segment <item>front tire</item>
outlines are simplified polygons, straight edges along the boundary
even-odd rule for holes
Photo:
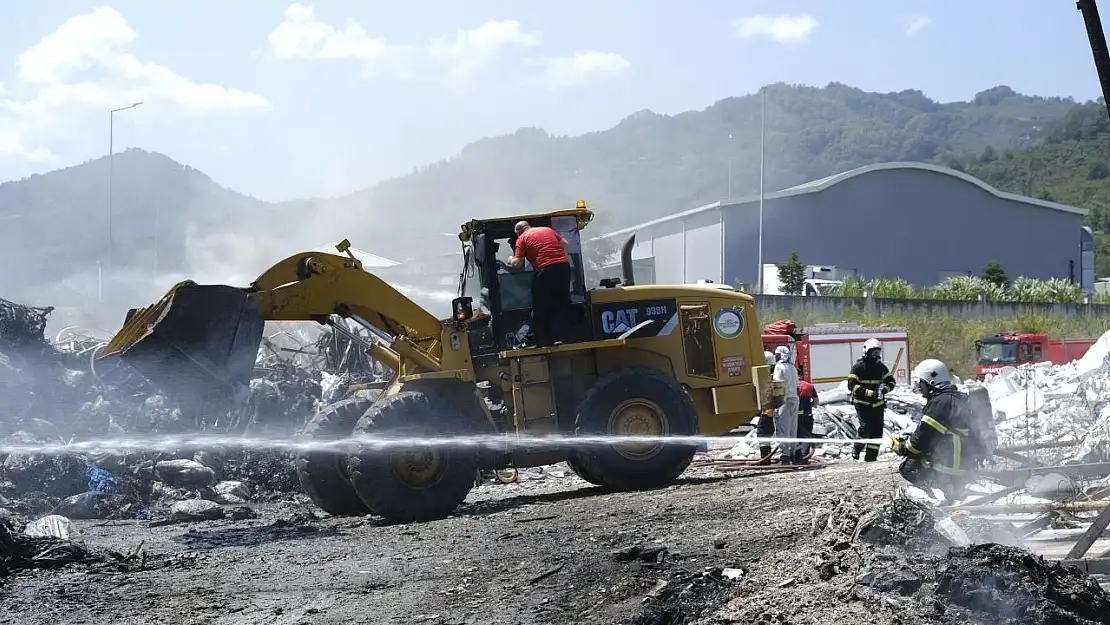
[[[347,459],[344,453],[333,451],[303,451],[296,454],[295,465],[297,476],[304,491],[317,507],[334,516],[364,516],[370,512],[352,487],[347,470]],[[312,441],[333,441],[350,437],[358,421],[373,403],[373,399],[356,397],[335,403],[319,411],[308,423],[300,437]]]
[[[588,392],[579,407],[577,418],[577,435],[582,436],[647,435],[652,436],[695,436],[698,432],[697,411],[690,397],[677,381],[660,371],[645,367],[630,367],[606,375]],[[576,472],[586,480],[604,487],[620,490],[636,490],[662,487],[672,483],[690,464],[698,447],[695,443],[640,443],[590,444],[574,452]]]
[[[477,447],[446,445],[432,446],[406,442],[375,447],[362,447],[348,456],[348,472],[355,492],[370,511],[393,523],[435,520],[449,516],[463,501],[473,487],[478,465]],[[476,433],[465,415],[448,402],[422,391],[403,391],[378,401],[363,416],[355,428],[354,436],[373,440],[439,438]]]

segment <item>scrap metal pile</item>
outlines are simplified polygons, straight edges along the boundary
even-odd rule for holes
[[[51,514],[65,519],[158,518],[176,519],[205,518],[228,513],[220,504],[231,505],[288,496],[300,491],[292,461],[282,452],[236,448],[177,449],[170,453],[65,453],[65,445],[82,440],[109,441],[130,435],[183,433],[295,435],[323,403],[342,394],[345,384],[373,380],[384,373],[381,367],[353,349],[349,342],[327,331],[310,338],[279,329],[263,340],[247,400],[214,414],[200,414],[177,405],[122,362],[102,359],[105,338],[66,327],[52,342],[44,334],[51,309],[26,307],[0,298],[0,445],[21,446],[26,452],[41,444],[63,445],[63,453],[7,453],[0,447],[0,521]],[[11,541],[3,533],[0,559],[21,557]],[[250,515],[250,511],[232,509],[231,514]]]

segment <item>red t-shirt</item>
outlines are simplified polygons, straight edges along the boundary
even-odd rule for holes
[[[514,254],[517,258],[525,258],[532,266],[535,271],[560,263],[569,262],[569,258],[563,249],[560,236],[552,228],[539,226],[530,228],[518,236]]]

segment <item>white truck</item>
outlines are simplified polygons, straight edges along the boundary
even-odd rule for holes
[[[852,275],[854,271],[846,272],[835,267],[819,265],[808,265],[806,269],[806,275],[801,296],[813,297],[830,295],[832,287],[841,284],[845,275]],[[764,264],[763,274],[763,294],[772,295],[785,295],[782,282],[779,278],[778,266],[774,264]]]

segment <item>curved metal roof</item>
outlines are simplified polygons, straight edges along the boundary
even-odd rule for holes
[[[1088,213],[1086,209],[1001,191],[979,179],[960,171],[933,164],[920,162],[888,162],[864,166],[792,187],[775,193],[779,197],[809,192],[818,192],[855,177],[878,171],[901,169],[916,169],[953,177],[976,186],[985,191],[999,198],[1055,210],[1084,215]]]
[[[951,177],[973,185],[986,192],[999,198],[1038,207],[1084,216],[1089,213],[1086,209],[1001,191],[973,176],[950,168],[923,162],[884,162],[861,167],[763,195],[765,200],[772,200],[823,191],[836,184],[870,173],[893,170],[920,170]],[[757,195],[726,203],[720,201],[709,204],[606,234],[597,238],[606,238],[630,234],[639,229],[700,213],[759,201]]]

